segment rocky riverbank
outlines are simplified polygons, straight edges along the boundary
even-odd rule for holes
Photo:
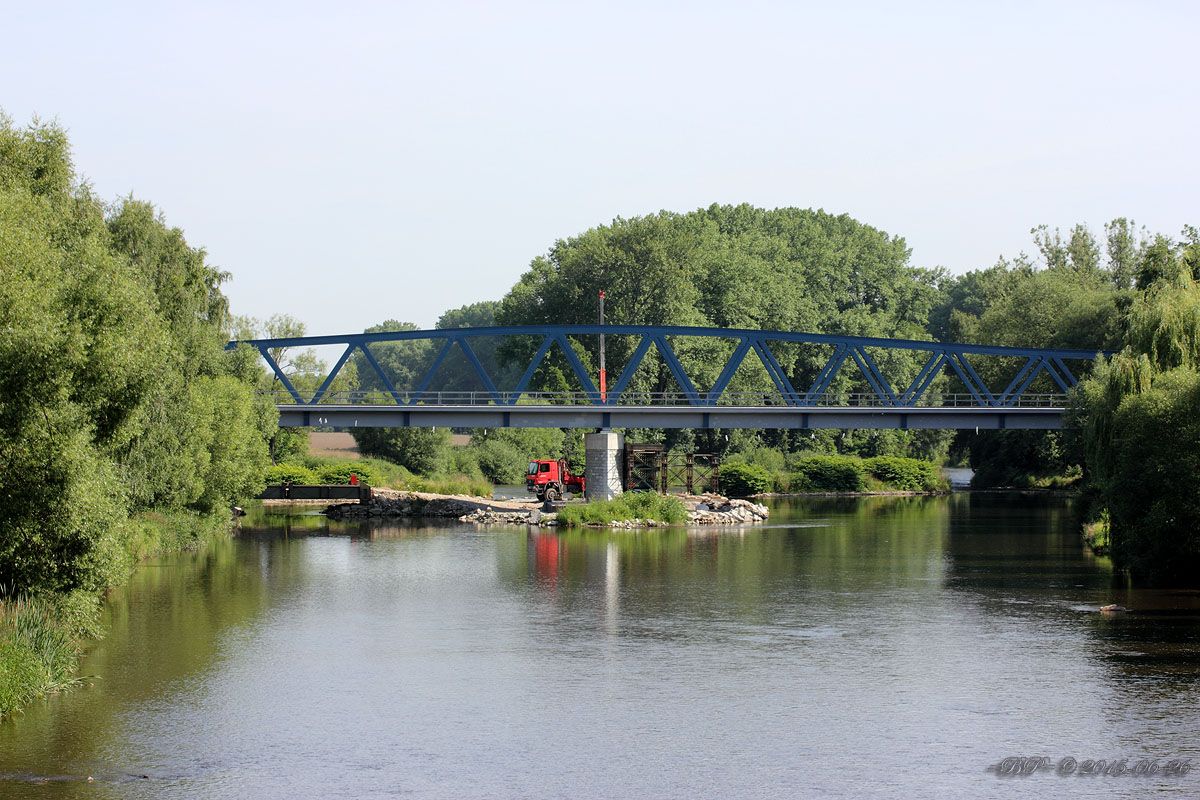
[[[535,500],[499,500],[461,495],[446,495],[375,488],[370,503],[344,503],[327,506],[324,513],[331,518],[396,517],[457,518],[479,511],[529,513],[541,505]]]
[[[727,525],[748,524],[765,522],[769,516],[769,509],[764,505],[741,499],[730,499],[714,494],[707,494],[693,499],[697,502],[689,504],[688,523],[698,525]],[[690,498],[684,498],[685,502]]]
[[[483,525],[529,525],[543,527],[559,525],[556,513],[543,511],[542,506],[535,500],[492,500],[486,498],[376,489],[370,503],[349,503],[330,505],[324,513],[331,518],[395,518],[399,517],[452,518],[462,522]],[[679,497],[687,509],[687,524],[696,526],[753,524],[763,522],[770,516],[767,506],[746,500],[731,499],[715,494]],[[665,523],[651,519],[614,520],[606,527],[626,529],[663,527]]]

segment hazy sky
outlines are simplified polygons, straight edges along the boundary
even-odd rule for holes
[[[1094,226],[1121,214],[1169,234],[1200,220],[1198,5],[1191,3],[465,3],[20,3],[4,10],[0,55],[0,105],[20,124],[39,114],[69,129],[78,166],[104,198],[132,194],[153,202],[234,279],[226,286],[236,312],[262,317],[285,311],[305,320],[311,333],[351,332],[390,317],[431,326],[444,309],[502,295],[529,263],[555,241],[614,218],[725,203],[824,208],[906,237],[915,264],[964,271],[1031,247],[1028,232],[1035,224]]]

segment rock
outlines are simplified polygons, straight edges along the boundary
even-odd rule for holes
[[[478,524],[510,524],[514,525],[527,524],[531,522],[529,514],[522,511],[496,511],[488,509],[477,509],[458,517],[459,522]]]

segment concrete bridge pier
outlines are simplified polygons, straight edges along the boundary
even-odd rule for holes
[[[585,452],[586,456],[585,471],[586,487],[585,496],[588,500],[599,499],[611,499],[623,492],[623,434],[604,431],[585,435]]]

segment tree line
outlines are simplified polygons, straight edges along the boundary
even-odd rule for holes
[[[149,203],[130,197],[104,204],[75,173],[65,132],[58,126],[37,123],[22,129],[0,116],[0,472],[0,594],[100,589],[121,580],[144,541],[143,515],[151,511],[202,515],[228,509],[233,499],[254,492],[268,463],[267,443],[278,422],[273,406],[254,392],[260,367],[248,354],[223,351],[230,332],[228,305],[220,287],[228,276],[208,263],[203,250],[192,246]]]

